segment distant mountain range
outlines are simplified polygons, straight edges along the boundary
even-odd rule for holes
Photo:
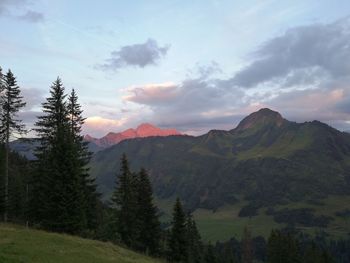
[[[156,136],[161,137],[175,135],[180,135],[182,134],[175,129],[162,129],[148,123],[144,123],[140,125],[135,129],[131,128],[121,132],[116,133],[114,132],[110,132],[103,137],[98,139],[90,136],[91,135],[87,135],[83,138],[87,141],[93,143],[99,147],[106,148],[113,145],[117,144],[122,141],[126,139],[152,137]]]
[[[281,204],[299,200],[323,198],[329,194],[350,194],[350,134],[343,133],[319,121],[297,123],[286,120],[277,112],[267,109],[261,109],[242,120],[237,127],[229,131],[213,130],[199,137],[180,136],[141,138],[124,141],[95,154],[91,163],[92,173],[97,179],[101,191],[108,195],[113,189],[116,174],[119,170],[119,159],[122,153],[126,153],[134,169],[142,167],[149,169],[156,194],[161,199],[180,196],[192,210],[199,207],[212,209],[216,209],[225,204],[232,204],[240,200],[245,200],[258,207]]]

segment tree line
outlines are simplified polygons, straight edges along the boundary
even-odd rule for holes
[[[37,118],[34,130],[36,137],[35,161],[29,161],[10,150],[10,141],[28,132],[18,115],[26,105],[14,75],[10,70],[4,75],[0,67],[0,171],[1,181],[0,210],[4,222],[24,223],[30,226],[56,232],[65,233],[114,242],[143,253],[166,259],[170,262],[197,263],[227,263],[238,262],[249,263],[257,261],[274,263],[283,262],[333,262],[329,252],[335,253],[347,246],[347,242],[333,250],[316,242],[303,243],[293,235],[279,231],[273,231],[268,240],[252,238],[249,230],[244,228],[242,241],[232,240],[228,242],[212,244],[203,242],[195,221],[190,213],[183,205],[180,199],[176,199],[170,224],[165,226],[161,224],[159,210],[155,205],[152,187],[147,170],[143,168],[136,172],[132,171],[126,155],[120,157],[120,170],[116,172],[116,183],[114,192],[109,202],[102,202],[94,179],[89,176],[89,163],[92,155],[82,135],[82,128],[84,121],[83,112],[75,90],[71,90],[68,95],[60,78],[56,79],[51,86],[49,95],[42,104],[42,112]]]

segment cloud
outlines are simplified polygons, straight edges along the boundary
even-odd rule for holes
[[[162,47],[158,45],[157,41],[152,39],[148,39],[145,43],[125,46],[122,47],[118,50],[111,52],[111,58],[107,59],[105,63],[101,65],[97,65],[96,67],[103,70],[113,70],[115,71],[121,68],[130,66],[143,68],[150,65],[156,65],[160,59],[164,57],[167,53],[170,47],[168,44]]]
[[[42,89],[32,88],[22,88],[21,91],[21,95],[26,103],[26,110],[30,110],[36,107],[41,105],[41,103],[45,101],[45,93]]]
[[[189,131],[195,134],[201,133],[211,129],[232,129],[243,116],[263,107],[268,107],[280,112],[287,118],[293,121],[308,121],[316,119],[342,129],[350,129],[350,18],[345,18],[332,23],[324,25],[320,24],[291,28],[282,35],[269,40],[261,45],[259,49],[252,54],[252,61],[244,68],[226,79],[213,77],[218,70],[218,66],[214,64],[197,68],[198,73],[190,75],[179,84],[151,84],[128,88],[124,101],[135,103],[150,110],[154,121],[158,124],[166,126],[173,126],[183,131]]]
[[[344,18],[330,24],[316,24],[305,26],[296,27],[288,30],[282,35],[269,40],[262,45],[252,55],[253,61],[237,73],[232,79],[232,84],[248,88],[252,88],[264,83],[273,81],[283,85],[283,82],[287,86],[299,84],[303,85],[310,84],[314,84],[318,78],[322,78],[326,76],[330,78],[338,78],[350,75],[350,47],[349,43],[350,35],[350,18]],[[285,82],[288,77],[289,81]]]
[[[35,23],[41,22],[45,19],[43,14],[41,13],[29,10],[23,15],[19,16],[20,19],[24,21]]]
[[[149,84],[142,86],[133,87],[126,89],[127,95],[123,97],[125,102],[132,102],[148,108],[151,112],[153,122],[163,127],[175,127],[185,132],[190,131],[207,129],[216,125],[231,127],[235,108],[241,106],[244,98],[244,92],[238,88],[228,89],[224,81],[217,79],[213,79],[203,76],[199,78],[189,78],[178,84],[171,83]]]
[[[14,7],[16,8],[24,4],[27,4],[27,1],[25,0],[0,0],[0,15],[7,13],[10,9]]]
[[[179,86],[171,82],[166,83],[154,84],[149,84],[142,86],[133,86],[127,89],[128,95],[123,98],[125,101],[129,101],[141,104],[148,105],[162,104],[172,102],[178,98],[179,94]]]
[[[93,117],[88,117],[85,121],[84,128],[84,132],[88,134],[93,134],[94,136],[97,134],[101,136],[101,135],[105,135],[106,132],[120,130],[120,128],[124,125],[127,120],[126,118],[122,118],[118,120],[111,119],[105,118],[98,116],[91,116]]]
[[[36,23],[44,21],[44,14],[29,9],[31,2],[27,0],[0,0],[0,16],[4,15],[7,16],[13,17],[21,20],[24,21],[32,23]],[[13,10],[16,13],[20,12],[24,12],[23,14],[17,15],[19,14],[13,15]]]

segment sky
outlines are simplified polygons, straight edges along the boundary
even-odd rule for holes
[[[311,121],[317,119],[341,130],[350,130],[350,2],[346,0],[292,0],[288,1],[258,0],[237,1],[231,0],[181,0],[141,0],[127,1],[105,0],[98,1],[86,0],[0,0],[0,66],[6,71],[10,68],[16,76],[27,104],[21,115],[28,127],[32,128],[52,83],[57,77],[61,78],[68,94],[73,87],[77,91],[86,119],[84,133],[100,137],[111,131],[116,132],[148,122],[163,128],[175,128],[184,133],[198,135],[213,129],[233,129],[243,117],[261,108],[267,107],[279,112],[287,119],[298,122]]]

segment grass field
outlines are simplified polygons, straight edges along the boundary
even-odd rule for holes
[[[224,241],[234,237],[240,239],[245,225],[251,230],[253,236],[261,235],[267,238],[272,229],[280,228],[285,226],[285,224],[279,224],[274,221],[272,216],[265,215],[266,208],[260,209],[258,215],[251,218],[245,217],[238,217],[238,213],[243,206],[247,204],[245,201],[241,201],[235,205],[225,206],[220,208],[214,212],[210,210],[198,209],[192,214],[195,219],[203,240],[215,242],[219,240]],[[311,234],[313,234],[321,230],[325,230],[333,238],[340,238],[348,236],[350,232],[350,218],[343,218],[335,216],[335,212],[350,208],[350,196],[331,196],[322,200],[323,205],[311,204],[307,202],[301,202],[293,203],[283,206],[276,206],[275,209],[290,208],[288,209],[307,208],[313,208],[315,215],[321,215],[330,216],[334,218],[330,223],[327,228],[305,227],[298,227]],[[167,200],[157,200],[157,205],[164,213],[161,220],[168,223],[171,219],[171,210],[175,199],[169,199]]]
[[[52,233],[24,228],[19,226],[0,224],[0,262],[3,263],[88,263],[141,263],[162,262],[162,261],[150,258],[112,244],[108,243],[85,239],[72,236]]]
[[[270,233],[271,229],[284,227],[284,225],[274,222],[273,218],[264,214],[261,211],[258,216],[252,217],[238,217],[238,215],[241,205],[235,206],[226,206],[219,209],[215,212],[209,210],[199,209],[196,210],[193,215],[197,223],[199,229],[204,240],[215,242],[219,240],[223,241],[228,240],[232,237],[240,239],[243,232],[244,227],[248,227],[251,231],[253,236],[261,235],[267,237]]]

